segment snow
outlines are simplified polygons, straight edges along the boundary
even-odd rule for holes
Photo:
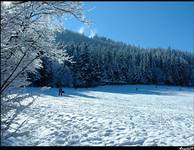
[[[81,145],[88,146],[156,146],[162,146],[166,145],[171,146],[189,146],[194,145],[194,92],[193,88],[170,86],[138,85],[127,85],[123,86],[102,86],[94,88],[82,89],[64,88],[65,93],[64,96],[58,96],[58,89],[46,87],[40,88],[27,88],[24,93],[31,93],[38,96],[34,103],[27,108],[17,117],[13,126],[19,126],[26,118],[27,120],[19,130],[11,137],[6,140],[2,140],[2,145],[39,146],[77,146]],[[136,91],[136,86],[139,89]]]

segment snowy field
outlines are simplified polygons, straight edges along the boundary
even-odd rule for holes
[[[128,85],[124,86],[102,86],[94,88],[82,89],[64,88],[65,93],[62,97],[57,96],[58,90],[54,88],[28,88],[25,92],[29,92],[35,95],[39,95],[30,107],[22,111],[11,126],[15,129],[22,122],[27,119],[18,131],[5,141],[1,140],[3,145],[14,145],[46,146],[65,146],[67,145],[78,146],[82,145],[87,146],[155,146],[173,145],[174,146],[185,146],[194,145],[194,93],[192,88],[184,88],[169,86],[160,86],[156,87],[153,85],[147,86],[139,85],[136,92],[136,85]]]

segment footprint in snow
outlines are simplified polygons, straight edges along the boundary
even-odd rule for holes
[[[62,116],[64,115],[60,114],[56,117],[64,117]]]
[[[111,129],[106,129],[105,134],[103,135],[107,136],[107,135],[112,133],[114,131]]]
[[[70,119],[75,119],[77,117],[74,116]]]
[[[123,127],[119,127],[116,129],[121,130],[125,130],[127,128]]]
[[[64,144],[65,142],[65,140],[57,140],[56,143],[59,144]]]
[[[83,136],[86,137],[89,135],[86,133],[84,133]]]
[[[78,121],[80,121],[85,120],[83,118],[79,118]]]
[[[52,133],[51,134],[51,135],[58,136],[60,134],[58,133],[60,132],[56,131]]]
[[[134,127],[135,129],[135,124],[133,122],[130,123],[131,125],[132,130]]]

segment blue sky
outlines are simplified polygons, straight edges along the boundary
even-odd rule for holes
[[[85,16],[94,23],[89,27],[72,18],[65,21],[65,28],[88,35],[92,36],[96,34],[100,36],[104,36],[112,39],[116,41],[122,41],[122,42],[147,48],[152,46],[152,48],[157,47],[167,48],[169,46],[173,48],[178,49],[192,51],[194,50],[194,2],[84,2],[83,5],[85,9]]]

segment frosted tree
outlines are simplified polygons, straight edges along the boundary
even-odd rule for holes
[[[81,6],[81,3],[77,2],[29,2],[13,2],[8,6],[2,3],[1,8],[1,62],[2,60],[1,67],[1,93],[3,93],[11,87],[24,85],[28,85],[26,78],[26,72],[33,72],[37,68],[41,67],[40,56],[45,55],[52,57],[56,57],[61,60],[68,59],[66,56],[65,58],[63,48],[59,48],[54,41],[54,31],[61,29],[61,26],[57,24],[59,24],[58,18],[62,19],[68,15],[72,15],[78,19],[83,22],[88,23],[83,16],[83,10]],[[61,18],[58,16],[62,16]]]
[[[15,110],[15,114],[10,119],[6,119],[2,121],[2,131],[6,131],[9,127],[11,122],[15,116],[18,110],[17,108],[22,107],[20,102],[26,98],[26,96],[23,97],[17,93],[18,96],[10,98],[9,96],[10,92],[14,92],[19,87],[29,85],[30,83],[27,78],[28,78],[28,73],[36,72],[37,68],[41,68],[41,57],[46,56],[55,59],[59,62],[63,62],[65,59],[70,61],[70,57],[64,52],[64,47],[56,44],[55,39],[55,32],[63,30],[63,23],[65,18],[71,16],[75,17],[80,21],[84,23],[90,23],[84,18],[83,12],[82,3],[78,2],[67,2],[61,1],[57,2],[51,1],[15,1],[10,2],[1,2],[1,89],[0,87],[1,95],[1,113],[4,119],[7,115],[8,110]]]

